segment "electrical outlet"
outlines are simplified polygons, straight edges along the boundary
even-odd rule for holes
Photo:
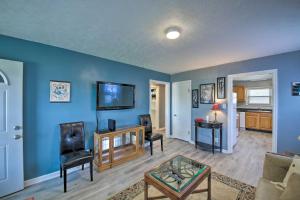
[[[300,136],[299,134],[298,139],[300,142]]]

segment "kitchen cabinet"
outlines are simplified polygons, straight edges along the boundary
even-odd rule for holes
[[[267,131],[272,131],[272,113],[258,112],[246,112],[246,128],[251,129]]]
[[[259,129],[259,113],[253,112],[246,112],[246,128],[253,129]]]
[[[272,113],[260,113],[259,124],[261,125],[259,126],[260,130],[272,131]]]
[[[243,86],[234,86],[233,89],[234,93],[238,94],[237,95],[237,101],[240,102],[245,102],[245,87]]]

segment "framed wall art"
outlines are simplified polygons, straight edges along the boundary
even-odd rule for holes
[[[217,80],[217,98],[220,99],[225,99],[226,95],[226,88],[225,90],[226,85],[225,80],[226,82],[226,77],[218,77]]]
[[[300,96],[300,82],[292,82],[292,96]]]
[[[201,84],[200,87],[200,103],[203,104],[211,104],[215,103],[215,83],[211,83],[207,84]]]
[[[66,81],[55,81],[51,80],[50,83],[50,102],[53,103],[65,103],[70,102],[71,94],[71,83]]]
[[[192,92],[192,108],[198,108],[199,106],[199,90],[197,89],[193,89]]]

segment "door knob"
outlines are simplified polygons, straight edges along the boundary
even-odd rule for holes
[[[178,115],[174,114],[174,118],[175,117]]]
[[[14,139],[17,140],[23,137],[20,135],[14,135]]]
[[[23,127],[17,125],[12,128],[17,131],[17,130],[21,130],[22,128]]]

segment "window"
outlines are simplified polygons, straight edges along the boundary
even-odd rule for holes
[[[253,89],[248,89],[248,104],[266,104],[270,105],[271,103],[271,89],[269,88],[251,88]]]

